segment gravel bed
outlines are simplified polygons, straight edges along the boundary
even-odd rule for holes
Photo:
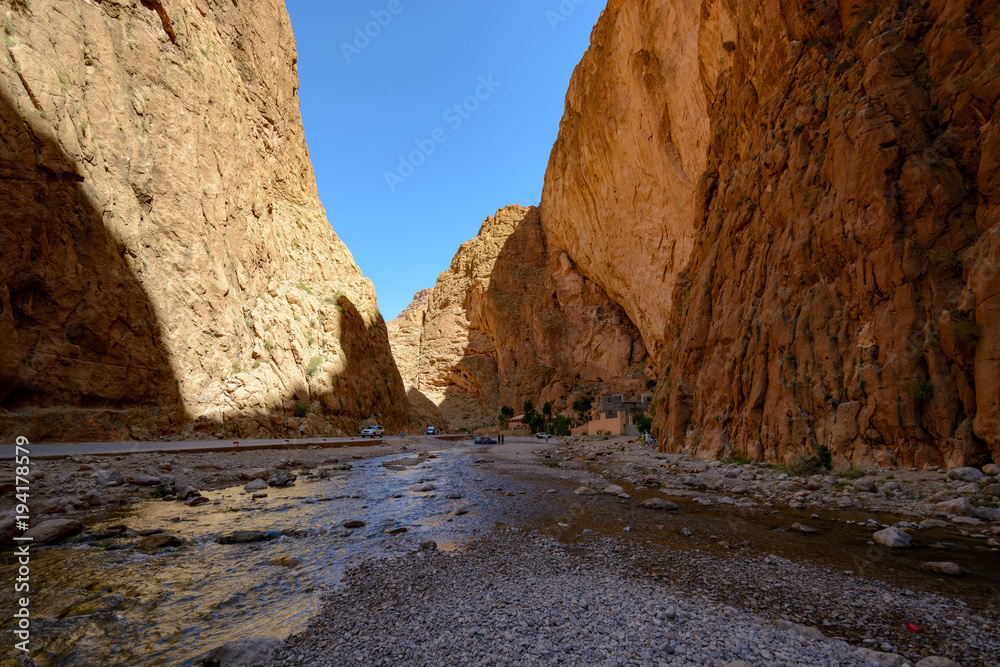
[[[269,664],[273,667],[299,665],[525,665],[546,664],[593,665],[727,665],[739,659],[755,666],[819,665],[904,665],[904,659],[824,637],[816,630],[784,622],[784,629],[762,616],[643,575],[641,547],[608,537],[573,545],[510,528],[500,528],[456,554],[425,550],[369,562],[347,573],[344,589],[330,595],[324,608],[306,631],[292,637]],[[812,572],[797,571],[798,565],[769,558],[782,571],[761,570],[781,587],[790,576],[812,580]],[[956,604],[943,599],[923,601],[934,606],[935,613],[948,613]],[[980,636],[981,648],[996,655],[996,636]],[[687,566],[703,566],[697,559]]]

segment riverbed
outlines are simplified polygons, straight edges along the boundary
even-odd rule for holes
[[[340,590],[349,568],[419,552],[424,539],[434,539],[436,552],[459,553],[489,535],[514,530],[558,541],[572,554],[582,554],[599,541],[606,555],[621,547],[636,577],[703,599],[818,627],[858,645],[912,652],[947,651],[964,644],[976,656],[982,648],[963,638],[983,634],[979,626],[997,616],[1000,558],[975,538],[945,529],[921,531],[914,549],[887,550],[871,544],[872,529],[901,519],[889,513],[796,509],[751,502],[702,504],[688,494],[670,496],[671,490],[616,480],[628,497],[576,494],[581,485],[604,488],[601,466],[583,461],[543,459],[549,445],[528,441],[499,447],[465,445],[417,454],[411,451],[352,462],[353,467],[323,478],[307,465],[293,487],[268,487],[266,498],[255,499],[239,485],[202,492],[211,502],[195,507],[153,499],[94,515],[84,534],[57,546],[33,549],[33,658],[36,665],[195,665],[207,650],[233,639],[260,636],[287,637],[307,630],[321,612],[323,596]],[[185,540],[180,547],[148,551],[137,549],[138,531],[158,529]],[[966,576],[953,579],[919,570],[927,559],[960,562]],[[236,530],[263,531],[269,539],[247,544],[222,544],[218,540]],[[671,498],[678,511],[653,511],[639,504],[652,497]],[[128,528],[123,535],[94,537],[116,525]],[[879,601],[880,611],[859,609],[858,600]],[[927,629],[918,636],[905,629],[911,619]],[[807,524],[818,532],[804,535],[790,526]],[[410,489],[420,482],[433,484],[431,492]],[[363,528],[344,528],[347,520],[363,521]],[[3,592],[3,603],[13,606],[12,593]]]

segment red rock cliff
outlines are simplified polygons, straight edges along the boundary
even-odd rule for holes
[[[359,418],[376,417],[395,430],[406,424],[408,407],[371,286],[329,225],[317,194],[298,109],[295,42],[284,4],[279,0],[238,3],[220,0],[35,0],[0,5],[0,137],[0,434],[47,439],[141,439],[199,429],[236,435],[353,431]]]
[[[636,323],[660,368],[655,425],[666,447],[713,457],[735,453],[778,462],[826,444],[838,461],[957,464],[1000,457],[1000,190],[999,172],[1000,6],[993,2],[859,2],[765,0],[761,3],[612,0],[594,30],[591,47],[572,78],[559,138],[552,152],[541,209],[551,252],[564,251],[581,273],[604,288]]]

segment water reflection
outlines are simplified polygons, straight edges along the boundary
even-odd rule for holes
[[[455,549],[480,529],[481,515],[477,511],[457,517],[454,510],[475,505],[475,488],[467,488],[460,472],[467,469],[467,453],[451,450],[407,467],[383,467],[384,457],[355,463],[354,469],[320,480],[300,479],[294,487],[267,489],[268,498],[254,500],[239,487],[204,493],[213,503],[192,508],[176,502],[146,502],[133,505],[90,527],[87,533],[123,524],[134,530],[157,528],[186,539],[184,546],[147,552],[135,549],[136,535],[78,542],[33,550],[32,611],[35,620],[32,657],[38,665],[193,665],[202,653],[230,639],[260,635],[286,636],[302,628],[320,606],[320,591],[336,586],[346,568],[362,559],[416,547],[423,538],[431,536],[442,549]],[[249,544],[219,544],[216,539],[237,529],[271,531],[277,539]],[[432,493],[415,493],[408,487],[429,478],[438,488]],[[342,527],[346,519],[361,519],[366,525],[355,530]],[[12,586],[0,598],[7,609],[13,607]],[[449,492],[459,492],[464,499],[445,499]],[[401,526],[408,530],[394,535],[384,532]]]

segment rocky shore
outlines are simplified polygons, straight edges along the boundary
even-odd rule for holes
[[[870,647],[853,645],[817,629],[784,620],[789,603],[851,607],[851,615],[870,621],[904,604],[912,614],[918,608],[923,617],[956,620],[956,626],[944,625],[939,647],[963,659],[962,665],[993,664],[1000,642],[990,630],[997,617],[973,615],[959,602],[931,596],[909,596],[872,581],[860,581],[771,558],[741,559],[696,554],[659,561],[661,567],[698,572],[698,582],[680,587],[642,567],[657,559],[633,541],[604,538],[570,544],[510,528],[497,531],[456,555],[427,549],[367,564],[348,573],[345,589],[330,596],[322,613],[305,632],[293,637],[267,664],[276,667],[299,665],[529,665],[533,664],[666,665],[763,665],[958,665],[946,659],[926,660],[918,653],[904,658],[888,640]],[[716,600],[719,587],[751,595],[761,587],[775,590],[768,615]]]
[[[931,466],[923,470],[874,467],[870,469],[854,468],[837,472],[829,471],[796,472],[785,467],[747,461],[708,461],[681,454],[665,454],[622,437],[605,439],[594,436],[573,438],[545,453],[547,460],[569,470],[591,470],[596,467],[608,481],[627,481],[639,487],[660,488],[662,494],[673,497],[688,497],[704,505],[716,504],[753,507],[779,507],[859,513],[894,514],[909,518],[901,527],[907,530],[937,528],[947,528],[963,535],[982,540],[985,548],[1000,549],[1000,466],[989,464],[980,469],[971,467],[946,470]]]

